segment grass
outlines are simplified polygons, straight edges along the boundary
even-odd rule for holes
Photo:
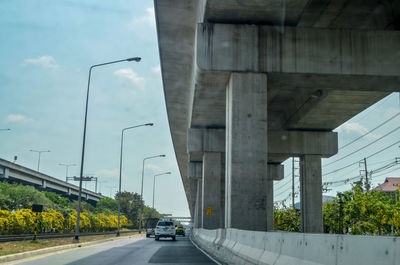
[[[72,243],[72,238],[60,238],[58,239],[51,239],[31,241],[24,241],[16,242],[0,243],[0,256],[2,256],[30,251],[51,247],[70,244]],[[80,243],[94,241],[111,238],[115,237],[114,233],[110,235],[83,236],[80,237]],[[125,236],[138,234],[138,232],[133,232],[131,233],[126,233],[120,235]]]

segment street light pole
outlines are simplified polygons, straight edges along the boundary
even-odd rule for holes
[[[29,150],[32,152],[37,152],[38,154],[38,163],[37,170],[39,173],[40,163],[41,153],[48,152],[50,152],[50,150]]]
[[[10,131],[12,129],[6,128],[4,129],[0,129],[0,131]]]
[[[120,236],[120,209],[121,191],[121,187],[122,169],[122,164],[123,146],[123,141],[124,133],[127,129],[128,130],[143,126],[153,126],[153,123],[145,123],[147,124],[136,125],[138,126],[133,126],[122,129],[121,134],[121,140],[120,157],[120,161],[119,180],[119,184],[118,203],[118,222],[117,237]]]
[[[89,70],[88,81],[87,89],[86,102],[85,110],[84,127],[83,135],[82,150],[81,158],[80,173],[79,190],[78,201],[77,218],[76,223],[75,234],[73,242],[77,243],[78,241],[79,243],[79,231],[80,213],[81,201],[82,185],[82,181],[84,164],[85,146],[86,135],[87,115],[88,108],[89,92],[90,84],[91,72],[93,68],[106,65],[113,64],[126,61],[131,61],[140,62],[141,58],[139,57],[133,57],[131,58],[109,62],[100,64],[92,65]]]
[[[145,161],[149,159],[160,157],[164,157],[167,155],[156,155],[158,156],[153,156],[144,158],[143,161],[142,171],[141,188],[140,205],[140,209],[139,226],[139,233],[141,233],[142,224],[143,206],[143,187],[144,171]]]
[[[69,167],[74,166],[76,166],[76,164],[65,164],[59,163],[60,166],[65,166],[66,168],[66,182],[68,182],[68,171]]]
[[[171,174],[171,172],[164,172],[166,173],[162,173],[154,175],[153,180],[153,197],[152,204],[152,208],[154,211],[154,206],[155,190],[155,177],[158,176],[162,175]]]

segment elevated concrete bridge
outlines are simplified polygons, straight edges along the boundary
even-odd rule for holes
[[[273,182],[283,179],[283,161],[292,156],[300,157],[301,230],[305,233],[323,233],[321,158],[333,156],[338,152],[337,135],[333,130],[357,114],[391,93],[400,91],[400,2],[395,0],[378,1],[338,0],[245,0],[154,0],[164,91],[173,142],[192,217],[197,229],[233,229],[257,231],[273,231]]]
[[[11,162],[0,158],[0,180],[7,181],[11,181],[16,182],[34,186],[43,190],[55,192],[65,197],[77,200],[79,192],[79,186],[74,185],[69,183],[47,175],[36,171]],[[91,203],[97,202],[102,198],[106,197],[102,195],[91,191],[90,190],[82,189],[82,198],[87,201]]]

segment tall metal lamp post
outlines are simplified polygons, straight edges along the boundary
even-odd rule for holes
[[[82,181],[84,164],[85,146],[86,134],[87,116],[88,108],[89,92],[90,84],[91,72],[93,68],[106,65],[118,63],[127,61],[129,62],[133,61],[138,62],[140,62],[141,58],[139,57],[134,57],[130,58],[104,63],[93,65],[91,66],[89,70],[88,81],[87,89],[86,104],[85,109],[84,128],[83,135],[82,150],[81,161],[80,170],[79,191],[78,201],[77,218],[76,222],[75,235],[73,241],[74,242],[79,242],[79,233],[80,213],[81,201],[82,185]]]
[[[76,164],[65,164],[59,163],[60,166],[65,166],[66,168],[66,182],[68,182],[68,171],[69,167],[74,166],[76,166]]]
[[[140,206],[140,210],[139,227],[139,233],[141,233],[142,225],[143,206],[143,188],[144,170],[145,162],[146,160],[160,157],[164,157],[167,155],[156,155],[158,156],[153,156],[144,158],[143,161],[142,173],[141,186]]]
[[[169,174],[171,174],[171,172],[164,172],[166,173],[162,173],[154,175],[153,180],[153,195],[152,208],[154,211],[154,204],[155,198],[154,200],[155,196],[155,182],[156,176],[164,175]]]
[[[37,152],[38,154],[38,163],[37,170],[39,173],[40,163],[41,153],[48,152],[50,152],[50,150],[29,150],[32,152]]]
[[[136,125],[138,126],[133,126],[122,129],[121,134],[121,141],[120,160],[119,179],[119,184],[118,203],[118,222],[117,237],[120,236],[120,211],[121,205],[120,207],[121,195],[121,187],[122,165],[123,147],[123,141],[124,133],[127,129],[128,130],[143,126],[153,126],[153,123],[145,123],[147,124]]]

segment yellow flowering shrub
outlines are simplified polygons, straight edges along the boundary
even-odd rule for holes
[[[39,213],[35,213],[28,209],[23,209],[11,212],[7,210],[0,210],[0,234],[10,234],[33,233],[36,225],[39,232],[73,232],[76,225],[77,212],[73,211],[69,214],[65,216],[61,213],[52,209]],[[85,212],[80,212],[80,230],[85,232],[114,230],[117,228],[118,220],[118,215],[106,215],[102,213],[96,214]],[[122,227],[128,225],[128,220],[125,216],[121,215],[120,223]]]
[[[63,214],[60,213],[52,209],[44,213],[43,211],[41,214],[41,227],[42,231],[44,230],[45,232],[54,231],[62,231],[64,228],[64,222],[65,220]]]
[[[9,221],[10,211],[6,210],[1,210],[0,208],[0,233],[4,234],[5,233],[8,231],[9,225]]]

